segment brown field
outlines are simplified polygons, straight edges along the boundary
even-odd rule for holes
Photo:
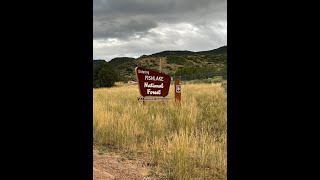
[[[139,94],[138,85],[122,85],[118,87],[97,89],[93,89],[93,113],[93,131],[94,149],[96,153],[95,156],[101,155],[106,158],[113,154],[120,155],[130,161],[136,161],[135,166],[145,165],[149,168],[143,170],[143,177],[153,177],[171,179],[227,179],[227,95],[220,82],[215,84],[188,84],[182,85],[182,105],[177,107],[174,103],[174,88],[171,84],[169,95],[172,99],[167,102],[148,102],[144,105],[137,100]]]

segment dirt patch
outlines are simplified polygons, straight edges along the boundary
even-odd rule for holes
[[[162,175],[156,174],[144,159],[140,159],[130,160],[122,155],[113,152],[111,153],[106,153],[100,154],[97,150],[93,150],[93,179],[96,180],[151,180],[166,179]]]

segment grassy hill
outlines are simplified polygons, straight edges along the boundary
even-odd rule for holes
[[[160,59],[162,60],[162,72],[172,75],[189,75],[197,73],[218,73],[226,76],[227,72],[227,45],[219,48],[207,51],[191,52],[193,51],[164,51],[156,53],[149,55],[143,55],[139,58],[119,57],[115,58],[108,62],[113,68],[128,80],[135,80],[134,67],[138,66],[159,71]],[[95,59],[93,64],[98,64],[102,62],[95,62]]]

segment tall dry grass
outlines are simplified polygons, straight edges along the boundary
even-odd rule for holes
[[[180,108],[174,104],[174,86],[170,87],[169,95],[172,99],[167,102],[146,102],[144,105],[136,100],[139,95],[138,85],[125,86],[121,87],[98,89],[93,89],[93,106],[94,104],[93,122],[94,144],[97,146],[112,146],[124,150],[134,152],[144,152],[150,156],[159,171],[166,174],[169,179],[226,179],[227,151],[227,96],[225,90],[220,84],[190,84],[182,85],[182,102]]]

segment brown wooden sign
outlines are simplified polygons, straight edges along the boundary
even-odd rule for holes
[[[135,70],[139,86],[141,96],[158,96],[163,97],[167,96],[169,91],[171,78],[169,75],[161,73],[151,70],[139,67],[136,67]]]

